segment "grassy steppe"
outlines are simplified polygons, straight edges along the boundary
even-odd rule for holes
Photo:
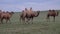
[[[20,13],[16,13],[12,16],[12,18],[11,18],[11,24],[8,22],[7,25],[4,20],[4,24],[0,24],[0,34],[60,34],[60,14],[59,14],[59,16],[57,16],[55,22],[52,21],[53,19],[52,19],[53,17],[50,17],[50,22],[46,22],[46,19],[45,18],[46,18],[46,14],[47,14],[47,12],[41,12],[39,16],[34,18],[34,20],[33,20],[33,24],[22,24],[19,22],[19,15]],[[59,12],[60,13],[60,12]],[[30,23],[31,23],[31,22]]]

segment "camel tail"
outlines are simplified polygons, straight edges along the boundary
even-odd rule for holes
[[[49,19],[49,15],[48,16],[47,14],[46,19]]]
[[[46,19],[48,23],[49,20],[49,14],[47,14]]]

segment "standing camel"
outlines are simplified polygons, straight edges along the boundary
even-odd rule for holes
[[[21,16],[20,14],[20,23],[22,19],[23,22],[25,22],[25,17],[27,13],[29,13],[26,7],[24,11],[23,9]]]
[[[26,14],[27,23],[31,18],[32,25],[33,23],[33,19],[34,17],[38,17],[40,12],[41,11],[35,11],[37,12],[33,12],[33,13],[29,15],[30,14]]]
[[[3,19],[5,19],[7,24],[8,21],[10,21],[10,19],[14,13],[15,12],[4,12],[6,13],[2,13],[1,16],[1,23],[3,23]]]
[[[35,12],[31,11],[31,13],[27,11],[26,11],[26,15],[24,15],[24,13],[25,11],[23,11],[20,17],[20,18],[25,20],[25,18],[28,20],[27,23],[31,18],[33,22],[33,18],[38,16],[40,12],[41,11],[37,11]],[[27,14],[27,12],[28,12],[28,13]],[[33,12],[33,13],[32,14],[32,12]]]
[[[59,12],[57,12],[54,10],[49,10],[48,15],[47,13],[47,18],[48,20],[51,15],[53,18],[54,23],[55,21],[55,17],[58,16]]]

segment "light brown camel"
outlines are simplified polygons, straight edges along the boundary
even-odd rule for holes
[[[55,21],[55,17],[58,16],[59,12],[57,12],[54,10],[49,10],[48,15],[47,13],[47,18],[49,21],[49,17],[52,16],[53,18],[54,23]]]
[[[24,16],[24,10],[20,16],[20,18],[24,20],[25,22],[25,18],[28,20],[27,23],[31,18],[32,20],[33,21],[33,18],[38,16],[40,12],[41,11],[37,11],[30,14],[29,12],[25,14],[27,15]],[[33,23],[33,22],[32,22],[32,23]]]
[[[22,14],[20,16],[20,20],[22,19],[24,23],[25,21],[25,17],[27,13],[29,13],[27,8],[24,9],[26,10],[22,10]],[[20,22],[21,22],[22,21],[20,21]]]
[[[38,17],[40,12],[41,11],[35,11],[37,12],[33,12],[33,13],[29,15],[29,14],[26,15],[27,21],[28,22],[31,18],[32,25],[33,23],[33,19],[34,17]]]
[[[20,23],[21,21],[25,22],[25,18],[26,12],[25,13],[23,9],[20,15]]]
[[[25,22],[25,18],[26,14],[30,15],[32,12],[31,11],[31,7],[29,11],[26,7],[24,11],[23,9],[21,16],[20,14],[20,20],[22,19],[23,22]],[[20,22],[21,22],[22,21],[20,21]]]
[[[9,20],[10,22],[10,19],[14,13],[15,12],[7,12],[9,13],[6,12],[4,13],[2,13],[1,16],[1,23],[3,23],[3,19],[7,20],[6,21],[6,24]]]

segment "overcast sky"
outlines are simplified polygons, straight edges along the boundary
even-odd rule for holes
[[[60,0],[0,0],[0,10],[11,11],[17,11],[15,12],[20,11],[25,9],[23,8],[28,8],[28,10],[31,6],[33,9],[34,10],[45,10],[54,9],[59,10],[60,8]]]

